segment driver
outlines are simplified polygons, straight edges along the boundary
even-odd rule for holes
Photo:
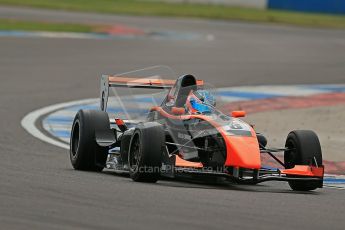
[[[207,113],[211,113],[213,110],[216,104],[216,102],[215,98],[209,91],[199,89],[201,90],[191,91],[187,99],[186,105],[188,110],[192,113],[203,113],[201,114]]]

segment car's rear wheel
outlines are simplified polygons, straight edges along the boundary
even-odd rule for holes
[[[305,165],[322,166],[322,153],[320,143],[318,137],[315,132],[308,130],[297,130],[289,133],[285,145],[288,150],[284,152],[284,161],[286,169],[292,168],[296,165]],[[293,190],[302,191],[307,191],[314,190],[322,186],[322,182],[316,181],[289,181],[289,185]]]
[[[163,149],[165,142],[165,138],[164,131],[161,125],[155,122],[147,122],[139,125],[134,132],[131,139],[130,144],[128,157],[128,161],[130,173],[130,177],[135,181],[140,182],[149,182],[154,183],[159,179],[162,162]]]
[[[110,129],[110,124],[108,115],[106,112],[89,110],[79,110],[74,119],[71,132],[70,143],[70,160],[72,165],[76,170],[97,171],[102,171],[105,166],[106,161],[108,153],[108,148],[99,146],[96,141],[95,134],[96,130],[101,130]]]

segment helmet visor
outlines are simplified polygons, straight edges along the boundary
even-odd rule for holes
[[[192,98],[190,101],[191,106],[196,110],[201,113],[210,113],[212,112],[211,108],[212,107],[208,105],[198,101],[196,99]]]

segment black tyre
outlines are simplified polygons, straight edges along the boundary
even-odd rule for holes
[[[307,165],[322,166],[322,153],[320,143],[317,135],[313,131],[307,130],[298,130],[290,132],[287,138],[285,146],[290,150],[284,152],[284,161],[286,169],[292,168],[296,165]],[[316,181],[289,181],[289,185],[293,190],[302,191],[307,191],[314,190],[322,186],[322,182]]]
[[[102,111],[86,110],[79,110],[75,117],[72,127],[70,142],[70,158],[72,166],[77,170],[94,171],[102,171],[105,166],[106,161],[108,153],[108,147],[102,147],[98,145],[95,138],[95,134],[96,130],[103,130],[110,129],[110,125],[109,118],[107,113]]]
[[[263,135],[260,133],[256,133],[259,145],[261,146],[259,147],[266,147],[267,143],[267,138]]]
[[[128,160],[129,168],[130,172],[130,176],[134,181],[141,182],[149,182],[154,183],[159,179],[162,162],[163,146],[164,148],[165,140],[164,130],[161,125],[155,122],[148,122],[139,125],[135,130],[132,136],[129,149]]]

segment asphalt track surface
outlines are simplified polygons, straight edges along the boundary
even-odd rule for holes
[[[0,169],[0,229],[7,229],[192,229],[331,229],[344,229],[345,221],[344,215],[345,207],[344,190],[324,189],[308,193],[291,192],[287,184],[275,182],[254,186],[222,185],[208,185],[170,181],[160,181],[156,184],[136,183],[125,177],[117,176],[110,172],[94,173],[75,171],[71,167],[66,150],[41,142],[24,131],[19,122],[30,111],[50,104],[98,96],[99,77],[100,73],[115,73],[152,65],[163,64],[171,66],[179,73],[192,73],[201,78],[207,79],[217,86],[268,84],[327,83],[343,83],[345,78],[345,31],[316,30],[279,26],[194,20],[125,17],[47,12],[1,8],[1,15],[22,18],[47,18],[51,20],[89,21],[126,24],[143,28],[169,29],[215,35],[215,41],[181,41],[141,39],[91,40],[30,38],[0,38],[0,100],[1,126],[0,139],[1,152]]]

